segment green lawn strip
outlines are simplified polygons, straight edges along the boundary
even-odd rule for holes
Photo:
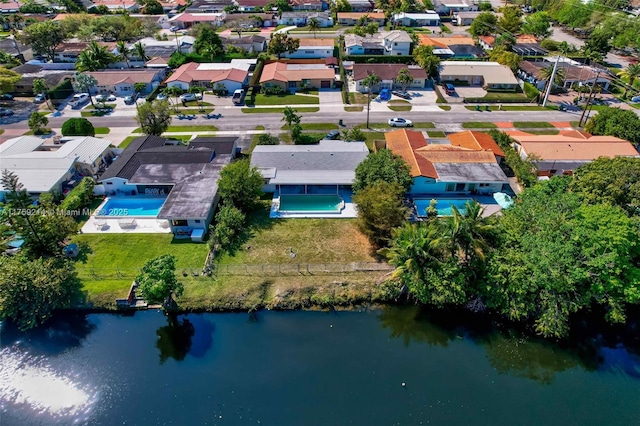
[[[316,143],[321,140],[326,136],[326,133],[304,133],[302,136],[304,142],[299,144],[301,145],[308,144],[312,144]],[[279,135],[281,141],[287,144],[293,144],[290,133],[283,133]]]
[[[216,108],[203,108],[202,110],[198,108],[182,108],[177,112],[172,109],[170,113],[170,115],[175,116],[182,114],[187,115],[208,114],[216,110],[214,109]]]
[[[218,131],[217,127],[213,125],[195,125],[191,126],[169,126],[165,132],[187,132],[208,131]]]
[[[462,127],[466,129],[494,129],[498,127],[493,123],[489,122],[464,122],[463,124],[462,122]]]
[[[35,134],[33,130],[28,131],[23,134],[25,136],[33,135],[40,136],[44,135],[48,135],[53,131],[49,128],[44,128],[43,131],[37,134]]]
[[[332,130],[337,129],[340,127],[336,124],[332,123],[303,123],[301,124],[302,130]],[[280,128],[283,130],[289,130],[289,125],[285,125]]]
[[[579,121],[571,121],[569,122],[571,126],[571,127],[578,128],[580,128],[579,123]]]
[[[544,130],[524,130],[528,133],[536,135],[556,135],[560,133],[560,130],[556,129],[548,129]]]
[[[451,106],[447,105],[438,105],[438,107],[442,110],[446,111],[450,111],[451,110]]]
[[[351,104],[365,104],[366,106],[367,100],[367,95],[360,92],[349,92],[349,100]],[[374,97],[372,94],[372,98]]]
[[[89,105],[83,109],[87,110],[104,109],[106,108],[109,109],[114,109],[116,108],[116,104],[110,104],[108,103],[103,106],[101,103],[97,103],[94,105]]]
[[[640,103],[629,103],[630,106],[635,109],[640,109]]]
[[[434,123],[430,122],[414,122],[413,124],[415,128],[421,128],[430,129],[435,128],[435,127]]]
[[[516,128],[525,129],[551,129],[555,128],[553,125],[547,122],[537,122],[533,121],[529,122],[526,121],[522,122],[513,122],[513,126]]]
[[[315,104],[319,104],[319,97],[314,96],[294,95],[282,95],[278,96],[274,95],[266,96],[268,95],[258,94],[255,98],[255,105],[258,106],[281,105]],[[251,100],[247,99],[245,104],[250,105],[250,101]]]
[[[4,129],[0,129],[0,134],[1,136],[4,132]]]
[[[369,150],[372,151],[374,150],[374,142],[377,140],[385,141],[384,132],[370,131],[368,132],[364,132],[366,138],[365,142]]]
[[[393,100],[388,102],[387,106],[390,110],[395,111],[411,111],[412,107],[410,103],[408,101],[404,100]]]
[[[446,137],[446,133],[442,131],[428,131],[427,133],[429,137],[436,138],[444,138]]]
[[[118,148],[122,148],[123,149],[127,147],[133,140],[142,136],[144,135],[138,135],[136,136],[130,136],[125,138],[118,146]]]
[[[501,107],[494,105],[489,106],[490,111],[540,111],[557,110],[557,107],[544,107],[536,105],[527,106],[519,105],[503,105]],[[476,106],[465,105],[466,110],[474,111],[476,110]],[[485,112],[485,106],[481,106],[481,110]]]
[[[387,122],[370,122],[369,124],[369,128],[389,128],[389,126]],[[354,128],[362,129],[366,129],[366,123],[362,123],[355,125]]]
[[[240,110],[244,113],[252,114],[261,113],[265,113],[282,114],[285,108],[279,108],[275,107],[273,108],[243,108]],[[318,112],[320,108],[312,107],[304,107],[300,108],[296,108],[297,113],[310,112]]]
[[[106,127],[96,127],[95,130],[95,134],[98,135],[109,134],[110,132],[110,128]]]
[[[347,112],[362,112],[364,108],[363,106],[345,106],[344,109]]]
[[[91,110],[89,111],[81,111],[81,117],[93,117],[97,116],[99,117],[104,116],[109,114],[109,112],[100,111],[96,110]]]
[[[195,107],[204,106],[202,107],[210,106],[214,106],[214,104],[204,101],[198,103],[198,101],[190,101],[185,103],[188,107]]]

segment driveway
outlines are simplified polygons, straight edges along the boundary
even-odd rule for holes
[[[455,86],[456,94],[452,96],[446,94],[444,90],[440,90],[443,96],[448,103],[462,103],[465,98],[479,98],[483,97],[488,93],[483,88],[479,87]]]
[[[432,105],[436,103],[437,97],[436,92],[432,89],[408,89],[407,92],[412,96],[410,101],[412,105]],[[392,99],[403,99],[393,95]]]

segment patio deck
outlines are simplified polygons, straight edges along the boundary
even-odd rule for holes
[[[135,233],[172,233],[168,221],[154,218],[126,218],[130,220],[134,219],[136,223],[121,223],[124,217],[116,217],[112,219],[108,219],[102,218],[98,219],[94,216],[91,216],[81,229],[81,233],[88,234],[112,234]]]

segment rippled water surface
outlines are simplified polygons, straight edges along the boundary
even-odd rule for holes
[[[158,312],[140,312],[126,316],[109,314],[59,315],[46,327],[24,334],[4,323],[0,331],[0,425],[88,424],[93,425],[342,425],[417,425],[421,424],[560,425],[637,425],[640,418],[640,338],[634,325],[603,330],[583,323],[569,343],[553,344],[528,337],[485,320],[464,318],[452,313],[432,313],[413,307],[394,307],[379,311],[326,313],[318,312],[263,312],[251,317],[246,314],[190,314],[171,319]]]

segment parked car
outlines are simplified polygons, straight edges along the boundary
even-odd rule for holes
[[[401,98],[406,99],[411,99],[411,95],[408,92],[404,91],[393,91],[392,94]]]
[[[182,102],[190,102],[202,99],[202,95],[199,93],[187,93],[180,96],[181,103]]]
[[[0,116],[10,116],[14,114],[14,112],[12,109],[8,108],[0,108]]]
[[[127,96],[124,99],[125,104],[130,105],[136,102],[137,98],[137,95],[135,94]]]
[[[4,94],[0,95],[0,100],[14,100],[14,96],[10,94]]]
[[[340,135],[340,131],[338,130],[331,130],[325,137],[325,139],[334,140],[338,139]]]
[[[640,103],[640,96],[636,96],[631,98],[631,101],[635,103]]]
[[[46,97],[43,93],[36,95],[34,98],[34,103],[40,104],[45,102],[46,101]]]
[[[242,105],[245,95],[245,91],[242,89],[238,89],[234,91],[232,98],[232,102],[236,105]]]
[[[404,119],[404,118],[397,117],[395,118],[391,118],[388,120],[388,124],[392,127],[413,127],[413,123],[409,120]]]
[[[451,84],[447,83],[446,82],[443,86],[446,94],[449,95],[453,95],[456,93],[455,88],[456,87]]]
[[[101,95],[96,95],[95,98],[96,102],[106,102],[107,98],[106,95],[105,95],[99,94]]]
[[[114,94],[110,94],[107,98],[107,101],[112,102],[116,101],[117,98],[116,97]]]
[[[78,94],[75,94],[72,99],[69,103],[72,107],[77,107],[82,105],[89,101],[89,94],[87,93],[82,93]]]
[[[163,93],[159,93],[156,98],[156,100],[164,100],[168,99],[168,96],[167,95]]]
[[[176,26],[171,26],[173,27],[170,27],[169,31],[174,32],[174,33],[178,31],[180,28]]]

